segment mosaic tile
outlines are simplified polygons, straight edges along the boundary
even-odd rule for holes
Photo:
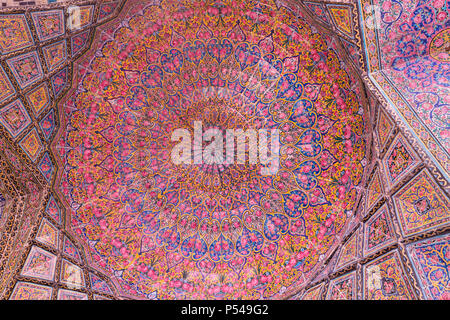
[[[0,109],[0,123],[6,128],[13,138],[17,137],[23,130],[31,124],[31,119],[21,101],[22,100],[17,100]]]
[[[84,274],[81,268],[74,264],[66,260],[63,260],[62,263],[61,269],[60,282],[63,283],[72,288],[80,288],[85,286],[85,283]]]
[[[97,22],[101,22],[105,20],[111,16],[115,11],[118,6],[119,2],[120,1],[115,1],[113,2],[109,2],[101,4],[99,10],[97,21]]]
[[[43,145],[38,133],[36,129],[34,127],[19,143],[19,145],[33,162],[36,161],[37,158],[43,149]]]
[[[38,168],[39,170],[47,181],[50,182],[52,178],[55,168],[51,159],[47,151],[42,158],[38,165]]]
[[[66,39],[59,42],[53,43],[42,48],[43,55],[49,72],[51,72],[55,70],[59,67],[64,64],[67,59],[67,54]]]
[[[450,219],[449,197],[441,190],[427,170],[423,170],[395,193],[392,197],[394,202],[397,218],[399,222],[401,231],[404,237],[410,236],[432,230],[447,224]]]
[[[57,300],[88,300],[88,295],[85,293],[69,290],[63,289],[59,289],[58,292],[57,296]]]
[[[340,250],[339,255],[334,271],[339,270],[348,266],[355,262],[358,256],[359,240],[359,235],[360,231],[358,228],[342,246]]]
[[[393,132],[395,128],[395,124],[380,106],[379,110],[377,122],[375,131],[377,136],[378,141],[381,149],[384,148],[388,140],[392,135]]]
[[[71,37],[71,52],[73,58],[75,56],[86,48],[89,41],[90,30],[89,29],[87,30],[82,32],[76,35]]]
[[[90,273],[89,276],[90,276],[91,286],[92,290],[93,290],[97,292],[109,294],[113,294],[113,293],[111,289],[107,283],[102,279],[94,274]]]
[[[10,300],[51,300],[52,292],[53,292],[53,288],[46,286],[33,283],[21,282],[17,282],[9,299]]]
[[[20,87],[23,89],[43,79],[43,72],[41,64],[38,55],[36,51],[32,51],[6,60],[9,67]]]
[[[65,33],[64,20],[64,15],[62,10],[58,9],[56,10],[51,10],[47,11],[35,12],[31,13],[32,18],[37,32],[38,37],[41,42],[45,41],[61,36]]]
[[[370,180],[367,187],[366,198],[366,211],[370,211],[374,205],[376,205],[380,199],[382,199],[384,191],[379,168],[377,168]]]
[[[16,92],[11,82],[5,72],[2,66],[0,66],[0,103],[1,103],[14,95]]]
[[[356,272],[354,271],[343,275],[331,280],[328,289],[326,300],[357,300],[356,283]]]
[[[392,251],[368,263],[363,266],[363,299],[368,300],[407,300],[416,299],[416,298],[409,282],[399,255],[397,251]]]
[[[41,113],[44,110],[50,105],[51,101],[51,100],[46,82],[42,84],[35,89],[26,94],[26,97],[28,102],[32,109],[35,116],[36,117],[38,117]]]
[[[63,253],[74,259],[80,263],[82,262],[80,254],[78,250],[69,238],[65,237],[64,240],[63,249]]]
[[[60,71],[55,74],[51,79],[51,83],[52,87],[55,97],[58,97],[64,90],[67,84],[68,78],[68,67],[65,67]]]
[[[366,256],[382,249],[391,244],[395,243],[396,238],[394,233],[394,229],[392,221],[388,211],[387,205],[383,205],[381,208],[376,211],[373,215],[364,225],[364,238],[363,247],[364,255]]]
[[[24,14],[13,14],[9,15],[0,15],[0,53],[4,54],[26,48],[33,44],[33,40]]]
[[[418,241],[414,243],[409,244],[406,246],[408,255],[412,263],[416,275],[420,283],[420,286],[426,299],[435,300],[450,300],[450,278],[449,274],[450,258],[450,234],[445,234],[440,236]]]
[[[68,21],[68,29],[71,30],[75,30],[82,29],[88,26],[92,23],[94,5],[89,5],[91,6],[85,6],[69,7],[67,10],[69,16]]]
[[[318,285],[311,288],[306,291],[302,298],[302,300],[322,300],[321,296],[325,286],[325,283],[323,282]]]
[[[56,260],[56,256],[38,247],[33,246],[30,251],[27,258],[23,268],[20,275],[41,279],[48,280],[52,280],[54,279]]]
[[[45,212],[57,222],[60,223],[61,221],[61,210],[53,196],[54,195],[51,195],[46,207]]]
[[[336,28],[344,34],[350,38],[354,38],[354,31],[352,11],[352,7],[344,5],[335,5],[327,4],[327,8],[329,13]]]
[[[304,2],[305,5],[314,13],[317,18],[328,24],[330,24],[329,18],[326,11],[325,7],[322,4],[313,2]]]
[[[394,140],[385,155],[383,161],[382,161],[388,187],[391,187],[400,181],[409,173],[417,167],[420,163],[420,159],[417,154],[412,148],[402,135],[398,135]]]
[[[50,246],[56,249],[58,249],[58,240],[59,238],[58,229],[53,225],[46,219],[44,218],[42,221],[37,234],[36,239],[38,241],[45,244]]]
[[[51,137],[53,133],[56,130],[55,113],[53,109],[39,122],[39,125],[44,135],[44,138],[47,140]]]

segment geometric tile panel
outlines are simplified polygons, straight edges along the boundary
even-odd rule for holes
[[[437,184],[427,170],[424,169],[393,195],[393,198],[397,216],[403,236],[405,237],[417,234],[444,226],[450,219],[450,212],[449,199]]]
[[[25,137],[19,142],[19,145],[25,152],[30,158],[33,162],[35,161],[42,150],[43,149],[43,145],[39,137],[38,131],[34,128]]]
[[[325,285],[325,283],[323,282],[318,285],[311,288],[305,293],[301,299],[304,300],[321,300],[321,296]]]
[[[385,156],[382,162],[383,164],[385,174],[388,187],[391,187],[398,182],[416,167],[420,162],[420,160],[415,152],[407,142],[403,136],[399,134],[394,140],[387,151]]]
[[[51,195],[48,203],[46,207],[46,208],[45,212],[57,222],[60,223],[61,221],[61,210],[57,203],[52,195]]]
[[[42,48],[43,55],[49,72],[53,71],[63,64],[67,58],[67,54],[66,39],[59,42],[53,43]]]
[[[359,242],[359,229],[357,229],[350,237],[341,248],[337,262],[334,271],[341,269],[350,265],[355,262],[358,256]]]
[[[14,138],[22,132],[32,121],[25,108],[20,100],[16,100],[1,109],[0,110],[0,122],[8,131],[12,136]]]
[[[328,300],[356,300],[357,296],[356,295],[356,271],[340,276],[330,281],[326,298]]]
[[[71,38],[71,49],[72,57],[73,57],[85,48],[89,40],[90,31],[89,29],[87,30],[82,32],[76,35]]]
[[[36,51],[32,51],[6,60],[9,67],[19,85],[22,89],[42,79],[43,77],[43,73],[41,64],[38,55]]]
[[[389,245],[395,243],[395,238],[393,226],[386,204],[379,209],[375,213],[364,225],[364,240],[363,245],[364,257],[372,253],[376,252]]]
[[[78,30],[88,26],[92,23],[93,13],[94,7],[95,6],[91,5],[89,6],[85,6],[69,7],[67,11],[69,16],[67,22],[68,20],[68,29],[72,31]]]
[[[311,2],[304,2],[305,6],[312,12],[314,13],[314,18],[317,18],[328,24],[330,24],[330,22],[328,16],[324,7],[322,4]]]
[[[61,269],[60,282],[74,288],[80,288],[85,286],[84,275],[82,269],[74,264],[66,260],[63,260]]]
[[[48,182],[50,182],[52,178],[55,168],[47,151],[42,158],[38,165],[38,168],[39,170],[47,181]]]
[[[56,97],[57,97],[61,94],[65,87],[67,83],[68,79],[68,69],[69,68],[65,67],[51,78],[51,83],[55,98]]]
[[[119,1],[114,1],[116,2],[110,2],[101,4],[99,10],[97,21],[98,22],[104,21],[106,19],[112,15],[117,7],[119,3]]]
[[[363,300],[407,300],[416,299],[406,274],[398,252],[396,250],[387,253],[363,266]]]
[[[368,184],[366,194],[366,212],[370,211],[374,205],[376,205],[379,200],[383,197],[383,186],[382,182],[379,168],[377,168],[371,179]]]
[[[57,296],[57,300],[88,300],[88,297],[86,293],[83,293],[75,291],[63,289],[59,289]]]
[[[450,233],[432,238],[423,240],[407,245],[406,249],[420,284],[423,293],[426,299],[433,300],[449,300],[450,298],[450,240]]]
[[[327,6],[329,13],[332,18],[333,23],[336,28],[341,32],[347,36],[353,39],[354,37],[353,21],[352,10],[352,6],[342,5],[328,5]]]
[[[63,253],[74,259],[80,263],[82,262],[78,249],[75,246],[69,239],[70,238],[65,237],[64,240],[63,249]]]
[[[37,236],[36,235],[36,240],[42,243],[50,246],[57,250],[58,246],[58,229],[54,226],[46,219],[44,218],[41,223]]]
[[[380,150],[384,148],[387,141],[391,136],[393,131],[395,128],[395,124],[390,118],[383,110],[380,106],[379,108],[379,112],[376,126],[375,130],[378,140],[379,146],[380,144]]]
[[[39,125],[44,135],[44,137],[47,141],[51,136],[56,128],[54,111],[52,108],[51,110],[39,123]]]
[[[90,276],[91,286],[94,291],[99,292],[110,294],[114,294],[113,293],[111,289],[107,283],[105,281],[94,274],[90,273]]]
[[[38,247],[33,246],[27,258],[22,271],[20,275],[31,277],[47,280],[53,280],[55,272],[56,256]]]
[[[9,300],[50,300],[53,292],[53,288],[47,286],[24,282],[17,282],[11,295]]]
[[[94,294],[93,297],[94,300],[112,300],[108,298],[100,295]]]
[[[31,13],[32,18],[34,22],[38,37],[41,42],[63,35],[65,33],[64,22],[64,17],[63,10],[52,10],[48,11],[36,12]]]
[[[1,103],[12,96],[16,92],[14,88],[6,74],[2,66],[0,66],[0,103]]]
[[[38,117],[43,110],[49,106],[51,101],[47,85],[44,82],[43,84],[39,86],[35,89],[26,95],[28,102],[32,109],[35,116],[36,117]]]
[[[4,54],[26,48],[34,43],[24,14],[12,14],[10,15],[4,15],[0,16],[0,53]]]

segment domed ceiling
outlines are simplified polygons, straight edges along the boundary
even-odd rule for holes
[[[427,285],[413,271],[421,265],[417,259],[421,240],[434,235],[448,249],[448,239],[439,235],[448,229],[448,209],[447,184],[437,161],[422,150],[388,107],[382,107],[383,98],[370,83],[356,12],[359,4],[282,1],[128,1],[102,3],[56,4],[43,11],[8,12],[0,21],[6,29],[8,23],[28,37],[21,42],[1,42],[5,107],[0,110],[0,121],[6,129],[4,166],[17,166],[9,179],[13,185],[35,180],[22,191],[4,191],[5,230],[11,230],[23,220],[17,212],[28,218],[29,246],[21,261],[8,257],[15,249],[5,245],[1,268],[11,270],[11,275],[0,278],[10,299],[30,298],[237,299],[328,298],[378,298],[440,298],[447,290],[440,279]],[[244,144],[245,162],[228,145],[228,131],[258,133]],[[272,163],[262,162],[261,131],[279,135],[279,159],[271,139]],[[28,212],[29,194],[35,194],[35,208],[41,208],[34,219]],[[180,141],[177,131],[185,133],[183,161],[178,161]],[[371,278],[376,271],[382,280],[379,291]],[[30,168],[20,177],[19,162]],[[259,153],[260,162],[251,162],[251,155]],[[64,24],[62,7],[70,16]],[[34,22],[30,30],[26,20]],[[20,202],[11,201],[21,195]]]

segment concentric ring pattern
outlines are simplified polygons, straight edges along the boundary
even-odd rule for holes
[[[346,211],[352,208],[363,171],[361,163],[365,155],[362,108],[336,53],[328,48],[325,39],[294,13],[269,1],[235,1],[207,2],[177,1],[151,5],[130,13],[110,32],[104,32],[94,45],[95,55],[85,66],[85,72],[67,102],[71,110],[62,141],[67,151],[61,189],[73,210],[70,224],[88,246],[93,261],[116,278],[124,291],[133,296],[168,298],[269,298],[291,286],[301,285],[320,258],[334,243],[347,218]],[[259,164],[219,166],[204,164],[175,164],[170,156],[175,143],[170,140],[174,129],[184,128],[193,133],[194,121],[202,121],[204,128],[235,129],[280,129],[280,166],[275,175],[261,175]]]

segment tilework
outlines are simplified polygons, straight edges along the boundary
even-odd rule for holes
[[[54,165],[48,153],[49,152],[46,152],[40,161],[38,165],[39,170],[47,181],[50,182],[54,173],[55,169]]]
[[[119,3],[119,1],[115,1],[113,2],[108,2],[101,4],[99,8],[99,12],[97,20],[97,22],[101,22],[107,19],[113,14],[117,7]]]
[[[47,280],[52,280],[54,279],[56,260],[56,256],[38,247],[33,246],[27,258],[23,268],[20,275],[36,278]]]
[[[80,254],[78,250],[69,238],[65,237],[64,240],[63,249],[63,253],[68,256],[76,260],[76,261],[81,263],[81,258]]]
[[[11,82],[5,72],[2,66],[0,66],[0,103],[4,102],[6,100],[14,95],[16,91],[15,90]]]
[[[44,218],[42,221],[37,234],[36,239],[38,241],[54,248],[54,249],[58,249],[58,245],[59,233],[57,228],[53,225],[46,219]]]
[[[363,298],[367,300],[410,300],[416,298],[410,284],[399,255],[397,251],[392,251],[370,262],[363,266]]]
[[[377,136],[378,142],[380,146],[381,149],[385,147],[388,140],[391,136],[395,128],[395,124],[381,107],[380,106],[379,110],[377,122],[375,131]]]
[[[42,48],[43,55],[49,72],[51,72],[55,70],[62,65],[66,61],[67,57],[67,53],[66,40],[62,40],[62,41],[50,44]]]
[[[68,78],[68,67],[65,67],[60,71],[55,74],[51,79],[51,83],[52,87],[55,97],[58,97],[64,90],[67,84]]]
[[[44,147],[37,131],[34,127],[21,141],[20,139],[19,145],[25,152],[32,161],[34,162],[40,154]]]
[[[338,259],[336,265],[334,269],[336,271],[346,267],[350,265],[355,262],[358,257],[359,243],[359,236],[361,230],[357,229],[342,246],[341,250],[340,250]]]
[[[435,229],[446,225],[450,219],[450,215],[449,198],[441,189],[430,175],[427,170],[423,170],[400,189],[393,195],[394,204],[402,233],[404,237],[414,235]]]
[[[94,5],[89,6],[69,7],[67,10],[69,15],[68,20],[68,29],[71,30],[75,30],[82,29],[88,26],[92,23]]]
[[[85,286],[85,283],[84,274],[81,268],[74,264],[66,260],[63,260],[62,262],[60,279],[61,283],[63,283],[72,288],[80,288]]]
[[[384,172],[386,177],[387,187],[391,187],[400,181],[420,164],[420,159],[417,154],[412,148],[402,135],[398,135],[391,144],[391,145],[387,151],[382,162],[383,164]]]
[[[450,278],[449,274],[450,260],[450,235],[449,233],[432,238],[421,240],[407,245],[407,252],[413,265],[416,275],[419,280],[425,299],[438,300],[450,300]]]
[[[364,225],[364,232],[363,251],[365,256],[369,255],[378,251],[385,247],[394,243],[396,239],[392,220],[388,211],[387,205],[383,205],[381,208],[376,211]]]
[[[88,300],[88,295],[85,293],[69,290],[63,289],[59,289],[58,292],[57,296],[57,300]]]
[[[330,21],[326,10],[323,4],[319,3],[311,2],[304,2],[305,6],[314,13],[315,17],[328,24],[330,24]]]
[[[354,38],[354,27],[352,11],[352,6],[342,5],[326,4],[329,13],[332,18],[333,23],[338,30],[350,38]]]
[[[53,292],[53,288],[47,286],[24,282],[17,282],[9,299],[12,300],[51,300],[52,292]]]
[[[384,191],[379,168],[377,168],[372,176],[370,181],[369,182],[367,187],[366,198],[366,211],[370,211],[372,207],[374,207],[383,196]]]
[[[45,212],[57,222],[60,223],[61,221],[61,210],[53,195],[51,195],[46,207]]]
[[[39,86],[28,93],[26,95],[27,100],[32,109],[35,116],[36,117],[38,117],[42,111],[46,109],[50,105],[51,101],[50,96],[48,89],[48,87],[46,83],[44,83]]]
[[[72,57],[76,56],[78,54],[86,48],[88,43],[90,39],[90,31],[89,29],[85,31],[83,31],[71,37],[71,51]]]
[[[306,292],[301,299],[302,300],[322,300],[321,296],[325,286],[325,284],[323,281],[322,283],[307,290]]]
[[[0,53],[4,54],[26,48],[32,45],[33,41],[26,19],[24,14],[13,14],[9,15],[0,15]]]
[[[0,109],[0,123],[6,128],[13,138],[17,137],[24,129],[30,125],[32,121],[25,108],[20,100],[17,100]]]
[[[27,87],[43,79],[43,72],[41,64],[38,55],[36,51],[32,51],[6,60],[9,67],[19,85],[22,89]]]
[[[44,135],[45,140],[49,140],[53,133],[56,129],[55,116],[55,112],[52,108],[49,113],[46,115],[44,117],[39,123],[39,125]]]
[[[357,296],[356,287],[356,272],[354,271],[347,274],[338,277],[330,281],[330,283],[328,287],[328,291],[326,297],[327,300],[356,300]]]
[[[45,41],[61,36],[65,33],[64,20],[64,15],[62,10],[58,9],[54,10],[35,12],[31,13],[32,18],[37,32],[38,37],[40,41]]]
[[[112,290],[111,289],[107,283],[102,279],[96,275],[91,273],[89,274],[90,278],[91,286],[92,290],[96,291],[97,292],[109,294],[113,294]]]

